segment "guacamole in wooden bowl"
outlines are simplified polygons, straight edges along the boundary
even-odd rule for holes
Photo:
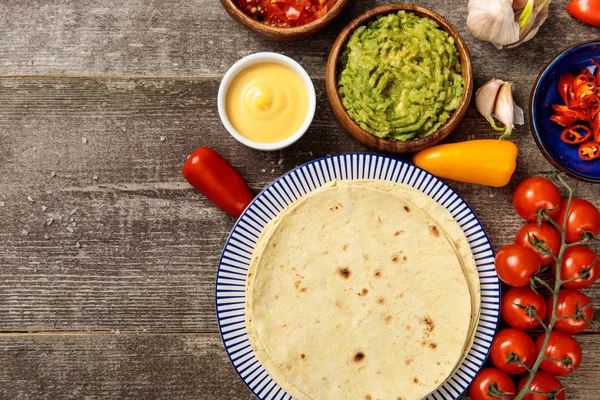
[[[459,55],[454,38],[441,28],[435,20],[402,10],[398,12],[379,16],[368,24],[359,27],[351,34],[339,61],[337,79],[339,97],[348,115],[364,130],[378,137],[402,142],[427,137],[435,132],[450,119],[453,112],[459,108],[465,87]]]

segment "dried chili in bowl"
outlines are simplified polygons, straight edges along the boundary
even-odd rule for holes
[[[248,15],[257,20],[269,25],[279,27],[295,27],[304,25],[314,21],[323,16],[333,7],[337,0],[236,0],[240,8]]]

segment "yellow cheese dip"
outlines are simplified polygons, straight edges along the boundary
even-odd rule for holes
[[[239,73],[231,82],[226,97],[226,109],[227,115],[233,127],[246,138],[259,143],[274,143],[282,141],[294,134],[301,126],[308,112],[308,92],[300,76],[290,68],[279,64],[266,62],[251,66]]]

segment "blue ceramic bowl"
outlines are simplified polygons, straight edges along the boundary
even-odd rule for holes
[[[563,104],[557,89],[557,85],[561,75],[567,72],[571,72],[575,75],[579,74],[583,68],[589,68],[595,74],[596,70],[589,58],[594,58],[600,61],[600,41],[596,40],[578,44],[566,50],[554,59],[541,73],[534,87],[531,98],[530,111],[530,119],[534,138],[544,156],[558,169],[577,179],[591,182],[600,183],[600,159],[585,162],[579,158],[578,151],[579,145],[568,145],[559,138],[564,128],[551,121],[550,117],[555,114],[551,104]]]

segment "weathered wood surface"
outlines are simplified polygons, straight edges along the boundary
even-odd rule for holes
[[[0,398],[9,400],[48,399],[145,399],[250,400],[255,398],[238,377],[223,350],[218,334],[138,335],[73,336],[69,335],[24,335],[8,337],[0,335],[0,361],[4,367],[0,369]],[[598,399],[597,379],[600,362],[599,358],[585,357],[576,375],[561,379],[567,388],[567,398],[575,400]],[[597,338],[583,334],[579,340],[589,353],[600,354],[600,344]]]
[[[209,145],[233,162],[256,192],[294,166],[328,154],[370,151],[348,137],[332,117],[324,90],[324,67],[330,44],[343,25],[358,13],[384,1],[356,1],[341,19],[316,37],[294,44],[267,42],[243,31],[224,13],[217,1],[47,1],[20,0],[0,3],[0,141],[0,249],[0,399],[77,398],[152,398],[251,399],[251,395],[235,374],[220,343],[214,313],[214,283],[220,251],[234,220],[215,209],[183,181],[179,170],[186,156],[199,145]],[[228,135],[217,118],[216,97],[220,76],[234,61],[248,53],[267,50],[283,52],[299,60],[314,78],[319,102],[314,124],[300,142],[282,152],[264,153],[245,148]],[[599,36],[598,29],[575,22],[564,12],[565,0],[553,2],[550,17],[535,40],[514,50],[497,51],[492,45],[475,41],[465,28],[466,2],[419,1],[446,16],[464,36],[472,53],[477,87],[494,76],[515,81],[517,102],[526,108],[532,86],[541,68],[566,45]],[[509,242],[521,223],[512,210],[511,195],[516,183],[537,171],[550,169],[525,126],[516,129],[514,140],[520,149],[518,172],[509,187],[496,189],[449,182],[470,204],[486,227],[495,249]],[[570,399],[595,399],[600,389],[600,321],[597,316],[588,334],[580,336],[586,358],[579,374],[566,380]],[[472,106],[460,127],[447,141],[495,136]],[[600,206],[600,187],[571,181],[580,195]],[[600,305],[600,286],[586,291],[595,303]]]

